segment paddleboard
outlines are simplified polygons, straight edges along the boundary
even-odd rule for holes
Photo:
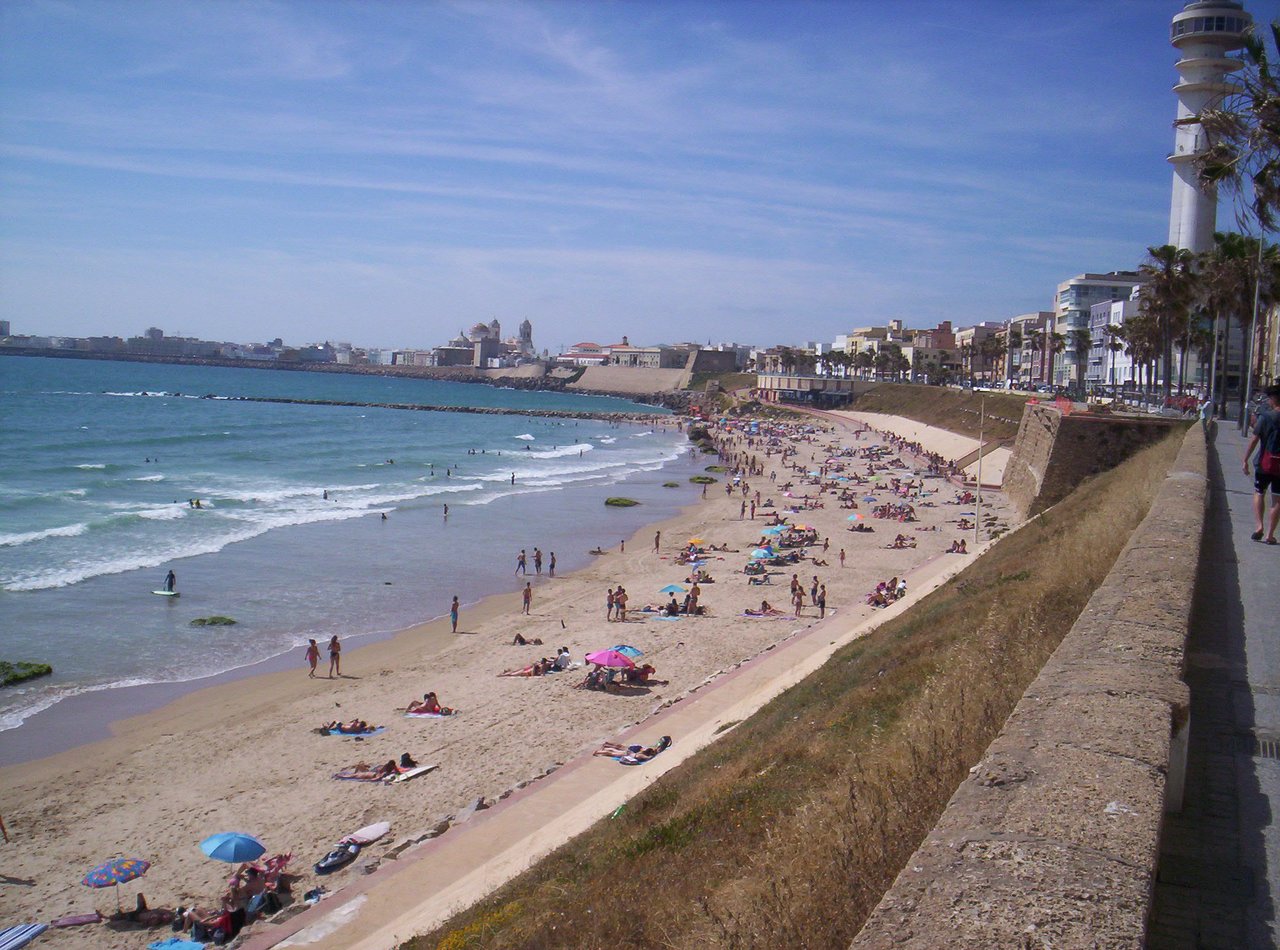
[[[176,597],[180,596],[180,593],[175,591],[155,590],[151,592],[156,595],[170,597]]]
[[[435,763],[429,765],[419,766],[408,771],[397,775],[392,781],[395,783],[406,782],[434,770],[439,767]]]
[[[366,826],[340,840],[340,844],[353,843],[364,845],[375,842],[389,833],[391,826],[389,822],[383,821]]]

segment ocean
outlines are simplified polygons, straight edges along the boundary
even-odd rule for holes
[[[465,604],[524,584],[513,575],[518,551],[555,552],[558,574],[586,563],[590,547],[616,545],[644,524],[672,516],[699,495],[687,478],[701,469],[683,434],[664,426],[540,417],[238,401],[236,396],[611,412],[663,412],[625,400],[401,378],[45,358],[0,357],[0,660],[50,662],[54,676],[0,689],[0,759],[7,731],[70,695],[137,684],[192,682],[295,650],[311,639],[387,634],[445,613],[455,593]],[[169,569],[175,571],[180,598],[156,596]],[[606,508],[604,498],[621,493],[642,503],[634,508]],[[191,620],[216,615],[235,618],[234,626],[191,626]]]

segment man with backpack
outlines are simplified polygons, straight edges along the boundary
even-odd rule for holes
[[[1243,470],[1246,475],[1250,474],[1250,462],[1256,447],[1259,451],[1254,471],[1255,491],[1253,505],[1256,527],[1250,538],[1255,541],[1264,541],[1264,513],[1267,490],[1271,491],[1271,505],[1266,529],[1265,544],[1277,545],[1276,531],[1280,518],[1280,384],[1269,386],[1265,391],[1267,408],[1259,413],[1244,455]]]

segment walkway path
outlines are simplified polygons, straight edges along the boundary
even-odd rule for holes
[[[1252,481],[1240,471],[1244,441],[1232,427],[1222,426],[1209,455],[1211,497],[1187,658],[1187,680],[1191,689],[1190,753],[1184,807],[1180,814],[1167,816],[1148,946],[1154,950],[1278,947],[1277,906],[1280,902],[1280,782],[1280,549],[1252,542]]]

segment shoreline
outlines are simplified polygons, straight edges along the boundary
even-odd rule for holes
[[[299,893],[316,883],[307,866],[343,834],[372,821],[391,820],[392,837],[367,851],[374,862],[414,828],[431,828],[482,803],[497,802],[581,754],[594,743],[617,736],[735,669],[819,622],[813,611],[774,623],[740,615],[761,596],[737,570],[763,525],[748,521],[718,482],[706,498],[632,532],[624,554],[615,546],[582,567],[536,584],[532,616],[521,616],[517,592],[494,593],[462,613],[459,636],[450,635],[444,618],[419,624],[344,654],[345,678],[308,680],[300,654],[280,670],[206,685],[159,709],[113,723],[110,738],[0,770],[14,871],[33,883],[12,895],[22,914],[44,920],[105,902],[77,885],[82,870],[115,853],[137,854],[153,861],[142,887],[154,907],[212,900],[226,870],[203,858],[194,842],[214,831],[232,829],[262,834],[270,850],[293,851]],[[848,569],[821,567],[838,623],[857,626],[877,612],[861,604],[861,593],[891,573],[908,576],[939,557],[951,535],[922,535],[920,550],[882,550],[894,527],[886,522],[875,535],[842,534],[846,513],[834,506],[802,515],[855,554]],[[712,615],[662,623],[640,614],[621,628],[604,621],[603,590],[611,581],[624,580],[638,606],[689,571],[669,558],[686,537],[702,537],[740,552],[714,556],[707,567],[720,582],[703,588]],[[671,683],[605,694],[571,689],[582,673],[508,680],[495,675],[568,645],[575,658],[616,640],[638,645]],[[377,763],[405,751],[440,768],[408,786],[376,786],[331,780],[329,773],[358,759]],[[461,713],[447,720],[404,721],[392,709],[430,688]],[[317,737],[312,727],[329,719],[356,717],[388,726],[387,733],[364,741]],[[141,947],[155,935],[94,929],[64,932],[64,946]],[[511,647],[513,631],[544,638],[544,647]],[[788,568],[766,595],[784,606]],[[958,510],[924,508],[926,518],[940,524]],[[327,883],[337,889],[358,879],[345,871]],[[653,551],[652,532],[662,531],[662,554]],[[784,471],[776,486],[762,483],[767,495],[778,496]]]

